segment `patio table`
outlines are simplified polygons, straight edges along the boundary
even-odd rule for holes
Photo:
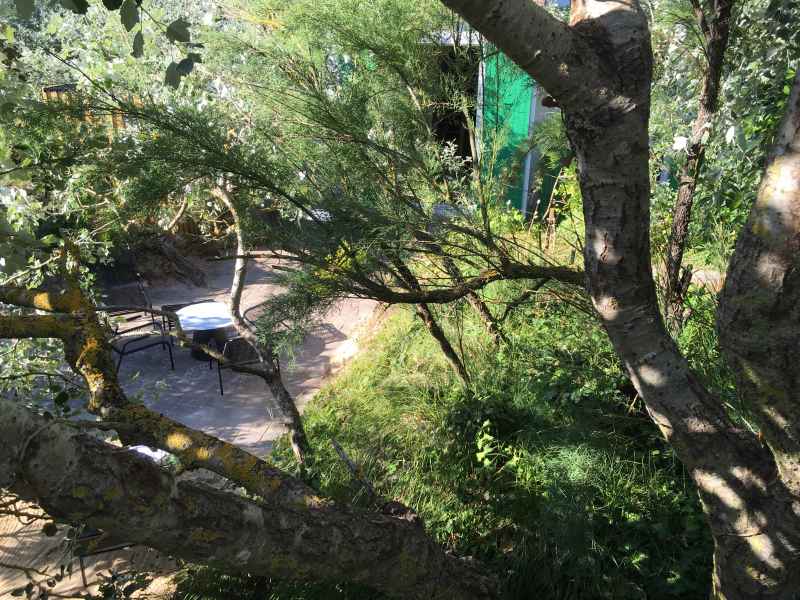
[[[219,338],[224,335],[224,329],[233,325],[233,321],[228,306],[220,302],[210,301],[189,305],[175,312],[184,332],[193,332],[193,342],[201,344],[208,344],[213,337],[224,343],[224,339]],[[200,350],[193,348],[191,352],[192,357],[199,360],[207,360],[208,356]]]

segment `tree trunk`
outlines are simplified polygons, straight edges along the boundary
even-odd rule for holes
[[[717,324],[722,348],[736,375],[738,386],[748,411],[756,421],[776,463],[777,479],[787,490],[775,501],[783,501],[787,515],[763,516],[763,531],[771,533],[757,549],[767,567],[760,570],[770,575],[762,587],[778,598],[796,597],[800,586],[800,372],[797,361],[800,336],[800,73],[797,73],[785,114],[777,134],[775,147],[769,158],[756,201],[744,230],[738,239],[721,295]],[[729,568],[719,575],[731,577],[748,566],[736,552],[716,557],[729,562]],[[756,591],[763,589],[746,580],[732,582]]]
[[[564,29],[550,14],[527,0],[441,0],[457,11],[552,93],[564,110],[569,138],[577,156],[586,227],[584,255],[589,295],[614,347],[654,421],[691,474],[699,490],[715,543],[714,594],[717,599],[794,598],[800,586],[800,499],[780,477],[772,452],[732,422],[720,401],[705,390],[667,332],[659,312],[651,262],[649,236],[650,179],[648,135],[652,57],[647,20],[636,0],[572,0],[571,27]],[[744,334],[754,339],[766,335],[744,324]],[[800,286],[790,286],[795,307],[800,299]],[[796,351],[800,335],[787,336]],[[789,246],[784,239],[775,241],[782,248]],[[797,402],[797,387],[791,396]]]
[[[730,29],[730,19],[734,0],[713,0],[711,12],[708,19],[698,0],[694,1],[698,24],[703,34],[704,48],[708,62],[704,77],[697,116],[693,124],[691,137],[687,150],[687,158],[680,175],[678,195],[673,210],[673,218],[667,251],[665,300],[666,320],[673,335],[679,331],[683,323],[683,306],[686,292],[691,279],[691,271],[683,276],[681,272],[684,251],[686,246],[695,190],[705,157],[706,142],[718,107],[724,57],[728,44]]]
[[[800,74],[797,75],[785,118],[779,130],[775,148],[769,160],[756,202],[743,232],[739,237],[720,298],[718,329],[722,347],[738,378],[739,388],[775,457],[783,481],[800,497],[800,369],[798,365],[798,340],[800,336],[800,202]]]
[[[175,229],[186,212],[189,202],[189,198],[187,193],[182,193],[181,203],[176,213],[170,222],[165,229],[169,233],[174,233],[174,229]]]
[[[39,416],[18,403],[0,400],[0,486],[40,504],[52,517],[73,524],[85,523],[133,543],[139,543],[188,560],[274,577],[359,582],[400,598],[448,598],[485,599],[497,597],[497,581],[480,574],[473,565],[446,554],[425,533],[423,528],[404,520],[336,505],[317,495],[307,485],[233,445],[183,425],[128,400],[116,378],[115,364],[107,338],[90,301],[75,288],[67,293],[0,287],[0,302],[61,314],[0,315],[0,336],[54,338],[63,340],[66,360],[84,380],[89,391],[88,408],[104,420],[78,423]],[[180,481],[137,453],[109,446],[82,432],[88,429],[115,430],[124,444],[145,444],[176,455],[185,469],[206,468],[245,488],[258,502]]]
[[[178,479],[147,458],[104,443],[61,420],[39,416],[15,402],[0,399],[0,486],[40,505],[50,515],[61,522],[98,528],[130,543],[144,545],[185,560],[215,565],[225,570],[294,580],[349,581],[366,585],[397,598],[427,600],[487,600],[497,596],[497,582],[481,574],[471,563],[447,554],[431,540],[420,525],[386,515],[342,507],[321,499],[305,502],[259,502]]]

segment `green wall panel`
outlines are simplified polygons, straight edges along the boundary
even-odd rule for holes
[[[522,211],[525,167],[524,152],[529,135],[532,102],[535,84],[533,80],[503,54],[495,51],[484,59],[484,67],[482,109],[482,133],[484,164],[488,170],[491,154],[495,154],[492,172],[495,177],[502,177],[506,183],[502,195],[505,201]]]

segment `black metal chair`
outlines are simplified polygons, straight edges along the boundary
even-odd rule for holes
[[[86,577],[85,568],[85,559],[89,557],[130,548],[136,545],[134,542],[120,542],[115,540],[107,534],[99,530],[85,528],[75,539],[68,539],[72,546],[73,555],[78,559],[81,572],[81,576],[84,587],[88,587],[89,584]]]
[[[109,323],[115,335],[120,335],[132,332],[147,326],[159,327],[152,310],[152,303],[142,280],[138,278],[135,283],[122,286],[115,286],[104,291],[101,295],[101,302],[98,307],[102,310],[104,306],[111,307],[109,310],[105,310]],[[133,323],[145,319],[149,322],[131,327],[123,327],[123,323]],[[141,307],[141,310],[121,309],[114,309],[113,306],[134,306]]]
[[[260,359],[257,352],[245,338],[241,337],[235,337],[226,341],[222,349],[222,354],[226,361],[224,365],[217,361],[220,395],[224,395],[222,376],[222,369],[229,369],[238,366],[243,366],[260,363]]]
[[[116,366],[116,371],[118,374],[123,358],[126,356],[158,346],[167,351],[169,355],[171,366],[171,370],[175,370],[174,360],[169,336],[164,334],[160,323],[155,323],[155,328],[148,333],[138,334],[132,332],[141,330],[142,326],[129,330],[123,334],[116,335],[111,341],[112,350],[120,356]]]

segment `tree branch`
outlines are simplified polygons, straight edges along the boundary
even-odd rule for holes
[[[253,329],[243,317],[241,309],[241,300],[246,281],[248,254],[242,229],[242,221],[234,198],[223,186],[214,186],[211,190],[212,195],[229,209],[234,219],[234,229],[237,241],[236,258],[230,296],[231,313],[236,330],[253,348],[264,366],[269,368],[262,374],[274,398],[287,420],[290,442],[295,456],[300,465],[304,465],[306,456],[310,449],[297,405],[282,380],[279,361],[272,348],[261,343]]]
[[[48,421],[16,403],[0,400],[0,485],[34,498],[52,517],[67,523],[85,523],[120,537],[193,562],[213,563],[225,569],[288,579],[347,580],[370,586],[395,597],[425,600],[483,600],[496,596],[496,582],[478,573],[469,563],[444,553],[418,525],[384,515],[337,506],[329,502],[259,503],[235,495],[180,481],[143,456],[108,445],[55,420]]]
[[[563,107],[572,108],[604,105],[609,100],[608,91],[601,91],[610,81],[601,75],[607,71],[591,44],[583,36],[555,17],[544,8],[532,0],[442,0],[443,4],[463,16],[470,24],[546,89]]]
[[[585,273],[564,267],[515,264],[505,265],[501,270],[486,270],[478,276],[468,278],[459,284],[449,288],[412,290],[400,291],[389,288],[375,289],[370,290],[375,298],[384,302],[396,304],[408,304],[427,303],[432,304],[449,303],[462,298],[473,292],[483,288],[494,282],[504,280],[520,280],[529,279],[552,280],[578,286],[583,286]]]
[[[73,336],[79,324],[79,320],[69,315],[0,315],[0,339],[22,339],[47,338],[66,339]]]
[[[22,307],[33,308],[48,312],[57,312],[70,313],[77,312],[83,307],[81,303],[82,295],[79,290],[70,288],[57,291],[52,291],[41,289],[30,289],[11,286],[0,286],[0,303],[10,304]]]

